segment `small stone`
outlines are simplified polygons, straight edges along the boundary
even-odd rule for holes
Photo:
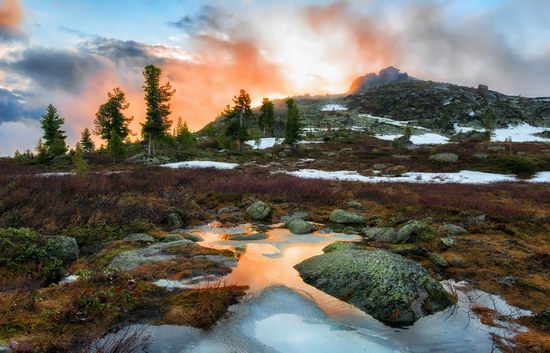
[[[130,242],[151,243],[155,242],[155,239],[149,235],[144,233],[135,233],[137,234],[133,234],[126,236],[123,240],[123,241]]]
[[[442,257],[439,255],[435,253],[432,252],[428,254],[428,258],[436,265],[440,267],[448,267],[449,265],[447,261]]]
[[[180,215],[179,214],[175,212],[170,212],[166,217],[166,222],[169,226],[176,227],[181,227],[183,224],[183,222]]]
[[[163,242],[169,242],[180,241],[184,239],[184,238],[182,235],[178,234],[170,234],[160,238],[160,241]]]
[[[466,264],[464,260],[464,259],[458,256],[455,256],[451,258],[449,262],[452,267],[460,268],[464,268],[468,266]]]
[[[444,224],[439,227],[439,232],[443,234],[454,236],[466,234],[468,233],[468,231],[462,227],[451,224]]]
[[[455,239],[448,237],[444,238],[440,238],[441,244],[442,244],[444,248],[449,248],[455,245],[456,243]]]
[[[217,213],[219,214],[226,213],[230,213],[234,212],[239,211],[239,207],[233,206],[228,206],[226,207],[225,207],[218,209]]]
[[[451,153],[436,153],[438,154],[431,155],[429,158],[430,160],[441,163],[454,163],[458,161],[459,157],[457,154]]]
[[[361,209],[363,208],[363,206],[360,202],[353,200],[352,200],[348,202],[346,206],[348,207],[346,208]]]

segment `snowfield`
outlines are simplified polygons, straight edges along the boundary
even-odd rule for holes
[[[322,111],[346,111],[349,109],[339,104],[326,104],[328,105],[323,106],[321,110]]]
[[[459,172],[449,173],[410,172],[397,177],[387,176],[364,176],[355,171],[337,171],[331,172],[312,169],[302,169],[286,173],[298,177],[308,179],[314,179],[333,180],[363,182],[368,183],[379,183],[394,182],[409,183],[432,184],[444,184],[448,183],[465,184],[489,184],[501,182],[517,182],[522,181],[513,175],[508,175],[464,170]],[[539,172],[531,179],[525,181],[532,183],[550,183],[550,172]]]
[[[428,145],[445,144],[449,143],[449,139],[446,137],[438,134],[432,133],[427,133],[420,135],[411,135],[410,141],[417,145]],[[391,141],[403,135],[375,135],[375,137],[379,139]]]
[[[495,129],[494,134],[491,139],[492,141],[505,142],[507,138],[511,138],[513,142],[550,142],[550,139],[545,138],[533,135],[537,133],[541,133],[546,131],[550,131],[548,128],[538,127],[532,126],[526,123],[525,123],[514,126],[510,126],[506,128]],[[455,124],[455,129],[457,132],[461,132],[465,133],[476,130],[484,133],[485,129],[477,129],[469,127],[462,127]]]
[[[229,169],[233,169],[239,166],[238,164],[234,163],[230,163],[210,161],[187,161],[185,162],[181,162],[171,163],[162,165],[160,166],[173,169],[188,168],[207,168],[224,169],[228,170]]]

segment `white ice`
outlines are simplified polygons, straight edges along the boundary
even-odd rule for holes
[[[323,106],[321,110],[322,111],[345,111],[349,109],[339,104],[328,104],[324,106]]]
[[[299,170],[285,173],[307,179],[339,180],[372,183],[396,182],[409,183],[434,184],[456,183],[459,184],[488,184],[502,182],[516,182],[520,181],[516,176],[465,170],[459,172],[445,173],[413,172],[406,173],[401,176],[396,177],[388,176],[364,176],[355,171],[324,171],[312,169],[301,169]],[[540,172],[533,179],[524,181],[539,183],[550,182],[550,172]]]
[[[161,167],[165,167],[173,169],[188,168],[204,168],[227,169],[233,169],[239,166],[238,164],[234,163],[230,163],[210,161],[188,161],[184,162],[180,162],[172,163],[161,165]]]
[[[446,137],[438,134],[432,133],[427,133],[420,135],[411,135],[410,141],[417,145],[429,145],[444,144],[449,143],[449,139]],[[375,135],[375,137],[379,139],[391,141],[403,135]]]

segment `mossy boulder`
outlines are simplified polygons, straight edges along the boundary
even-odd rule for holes
[[[305,221],[301,219],[295,219],[287,223],[286,227],[294,234],[302,234],[311,233],[313,230],[313,225],[309,222]]]
[[[178,241],[154,244],[145,248],[123,252],[119,254],[112,259],[107,267],[108,269],[131,270],[139,266],[149,263],[172,260],[178,256],[166,254],[165,250],[174,247],[189,244],[193,244],[193,242],[189,240],[180,240]]]
[[[443,287],[438,281],[434,280],[420,264],[396,254],[380,250],[371,251],[355,250],[336,250],[306,260],[295,266],[303,280],[307,283],[329,294],[347,302],[355,306],[379,320],[388,324],[405,325],[412,324],[422,317],[444,309],[453,303],[454,299]]]
[[[332,211],[329,217],[330,222],[342,224],[361,224],[365,223],[365,218],[362,216],[355,213],[354,213],[339,209]]]
[[[446,235],[454,236],[466,234],[468,233],[468,231],[462,227],[452,224],[444,224],[439,227],[439,232]]]
[[[399,233],[390,227],[371,227],[364,230],[365,235],[369,240],[381,242],[393,243],[395,244],[400,243],[406,239],[400,238]]]
[[[449,266],[448,262],[440,255],[432,252],[428,254],[428,258],[429,258],[431,262],[440,267],[445,267],[445,268]]]
[[[326,253],[334,251],[349,250],[359,250],[360,248],[358,245],[352,242],[340,241],[338,241],[328,245],[321,250],[325,253]]]
[[[144,233],[135,233],[137,234],[133,234],[126,236],[123,240],[123,241],[132,242],[147,243],[151,243],[155,242],[155,239],[149,235]]]
[[[250,241],[268,239],[268,235],[264,233],[254,233],[252,234],[239,234],[231,237],[229,240],[238,241]]]
[[[405,242],[417,240],[423,241],[427,241],[431,240],[435,237],[436,233],[430,226],[429,224],[423,221],[412,220],[408,222],[400,228],[398,232],[398,236],[399,242]]]
[[[309,217],[309,213],[301,211],[297,211],[299,212],[295,212],[290,215],[288,215],[281,217],[281,223],[283,223],[287,224],[293,220],[297,219],[304,220],[308,219]]]
[[[71,237],[63,236],[54,236],[48,238],[47,245],[47,252],[49,256],[57,258],[65,263],[69,263],[73,262],[78,259],[79,253],[79,248],[76,239]]]
[[[184,237],[180,234],[169,234],[165,236],[164,236],[159,239],[162,242],[172,242],[184,240]]]
[[[246,209],[246,213],[251,219],[256,220],[263,220],[267,218],[270,214],[272,210],[271,209],[265,202],[261,201],[257,201],[253,203]]]
[[[458,161],[459,157],[457,154],[451,153],[439,153],[432,155],[428,158],[432,161],[440,163],[454,163]]]

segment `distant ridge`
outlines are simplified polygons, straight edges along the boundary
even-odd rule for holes
[[[387,68],[380,70],[378,74],[374,73],[370,73],[364,76],[362,76],[354,80],[350,88],[349,94],[356,94],[364,91],[378,86],[393,83],[397,83],[406,82],[417,81],[418,79],[411,77],[406,73],[401,73],[400,70],[392,66],[387,67]]]

